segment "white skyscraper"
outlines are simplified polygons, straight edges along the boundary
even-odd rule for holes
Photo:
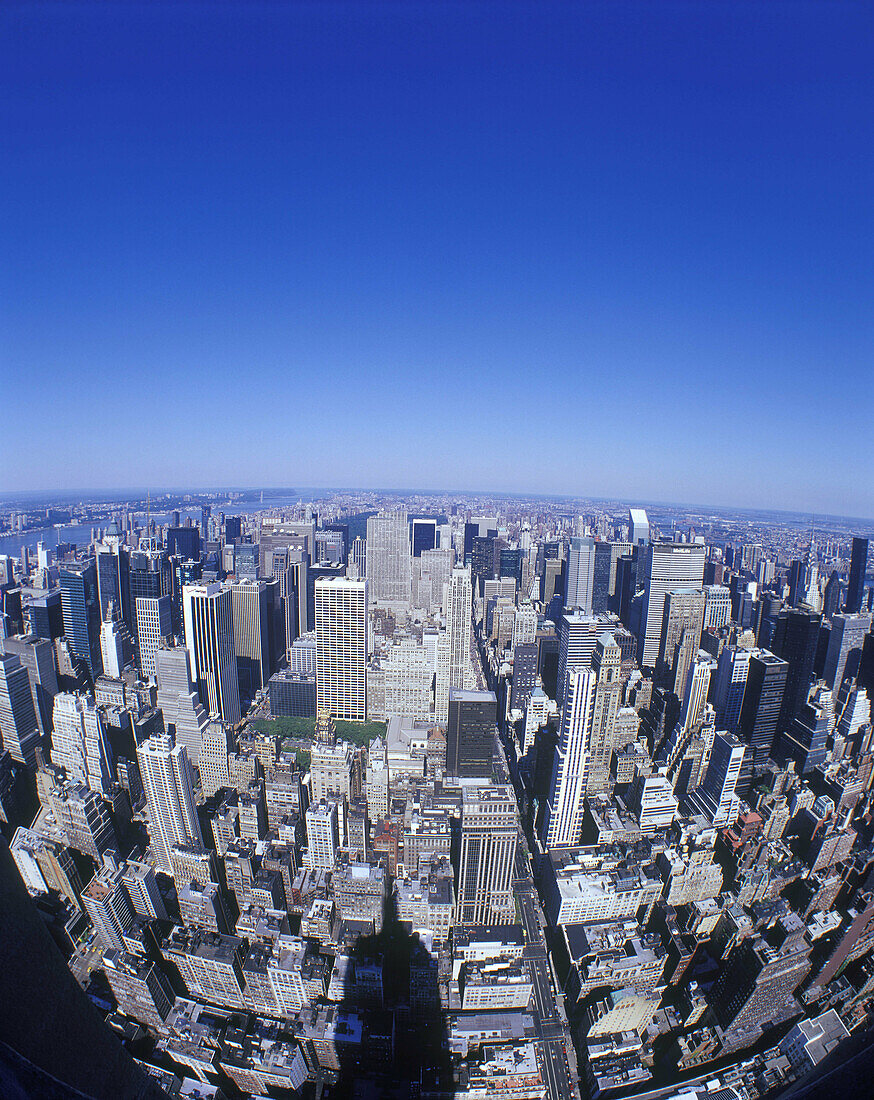
[[[338,804],[333,801],[327,802],[323,801],[310,806],[306,812],[306,821],[310,867],[333,871],[339,844]]]
[[[184,745],[173,743],[172,737],[159,735],[149,738],[138,746],[137,753],[143,785],[147,798],[152,848],[158,866],[168,874],[173,875],[171,853],[174,846],[204,847],[195,805],[192,770]]]
[[[571,538],[567,564],[565,595],[565,609],[577,609],[588,615],[592,610],[592,601],[595,555],[595,541],[590,537]]]
[[[578,844],[581,831],[589,766],[588,748],[593,718],[597,681],[597,675],[590,667],[570,666],[567,671],[564,685],[561,729],[554,757],[549,799],[544,815],[542,836],[546,847],[569,846]]]
[[[650,536],[650,527],[646,510],[634,508],[629,510],[629,539],[633,545],[645,545],[649,542]]]
[[[104,674],[117,679],[121,677],[124,666],[124,645],[119,622],[108,618],[101,625],[100,637],[101,653],[103,664]]]
[[[211,716],[220,716],[223,721],[234,724],[240,721],[241,711],[235,652],[231,592],[217,583],[202,585],[186,585],[183,589],[183,600],[186,643],[191,657],[193,675],[201,701]]]
[[[435,703],[435,721],[446,722],[448,718],[449,692],[453,689],[473,688],[474,684],[470,655],[472,632],[472,588],[470,567],[454,567],[446,587],[444,601],[446,608],[446,634],[438,639]]]
[[[517,609],[515,613],[512,643],[514,650],[517,645],[535,642],[538,622],[538,614],[532,605],[528,604]]]
[[[655,669],[658,657],[661,639],[665,600],[669,591],[685,588],[700,588],[703,577],[705,548],[703,544],[661,542],[652,544],[646,549],[643,566],[643,592],[638,640],[638,657],[640,665]]]
[[[382,512],[367,519],[366,550],[366,575],[369,586],[369,598],[377,603],[409,605],[411,598],[411,551],[408,519],[405,511]]]
[[[85,785],[98,794],[108,794],[114,780],[112,754],[106,734],[101,713],[92,697],[61,693],[54,700],[51,759],[54,765],[65,768],[68,779]]]
[[[139,648],[139,668],[144,679],[154,680],[156,675],[156,656],[161,640],[172,635],[171,605],[169,596],[155,597],[137,597],[135,601],[137,633]]]
[[[368,647],[367,617],[368,613],[368,582],[337,577],[317,579],[315,587],[316,647],[317,655],[317,712],[327,712],[335,718],[363,722],[366,718],[366,670]]]

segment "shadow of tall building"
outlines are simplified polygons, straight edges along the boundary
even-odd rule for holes
[[[450,1097],[453,1092],[453,1078],[446,1027],[440,1001],[437,960],[417,935],[409,933],[399,919],[393,894],[384,899],[382,928],[374,935],[362,935],[347,943],[342,999],[334,1007],[342,1028],[344,1019],[356,1038],[360,1027],[360,1041],[336,1043],[338,1070],[328,1096],[366,1100],[379,1097]]]

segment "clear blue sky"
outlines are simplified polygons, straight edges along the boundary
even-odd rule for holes
[[[0,353],[3,379],[0,486],[9,489],[184,484],[327,484],[477,488],[667,499],[874,515],[873,333],[874,323],[874,4],[810,3],[352,3],[19,3],[0,7]]]

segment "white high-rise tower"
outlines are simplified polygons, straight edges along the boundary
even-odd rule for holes
[[[354,721],[364,721],[366,717],[366,670],[368,646],[367,627],[368,603],[368,582],[338,577],[317,579],[315,587],[316,648],[317,664],[317,713],[328,712],[332,717]]]
[[[549,799],[544,816],[542,835],[546,847],[577,845],[580,836],[589,768],[589,746],[594,710],[598,674],[590,668],[571,666],[567,671],[563,694],[562,725],[554,760]]]
[[[172,737],[159,735],[148,739],[138,746],[137,753],[143,785],[147,798],[152,848],[158,865],[168,874],[173,875],[171,855],[174,845],[204,847],[195,805],[192,770],[184,745],[173,743]]]
[[[369,597],[373,602],[409,605],[411,598],[411,551],[408,519],[405,511],[382,512],[367,519],[365,574],[369,585]]]
[[[472,634],[472,589],[470,567],[454,567],[446,586],[446,595],[444,601],[446,608],[446,633],[438,639],[435,714],[436,721],[444,722],[448,720],[449,690],[475,687],[470,655]]]

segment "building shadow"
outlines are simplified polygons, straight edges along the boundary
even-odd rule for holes
[[[348,960],[338,1014],[346,1017],[353,1041],[337,1043],[338,1075],[326,1094],[331,1097],[365,1100],[376,1098],[450,1097],[453,1093],[453,1075],[444,1014],[441,1010],[438,964],[427,943],[399,921],[395,896],[391,893],[384,899],[382,927],[377,933],[346,938],[344,950]]]

